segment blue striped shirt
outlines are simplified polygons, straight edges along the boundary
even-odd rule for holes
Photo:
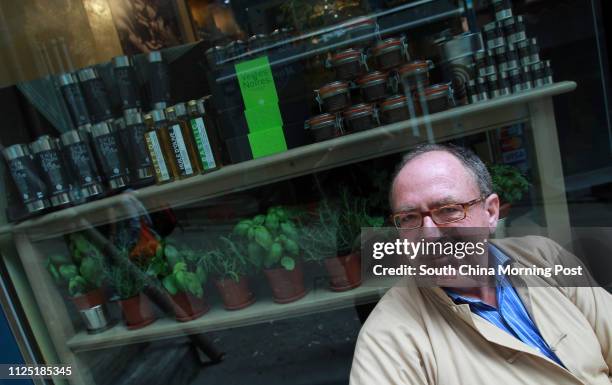
[[[562,366],[564,366],[543,338],[534,323],[531,319],[523,303],[506,275],[497,275],[496,295],[497,299],[497,308],[491,306],[478,299],[462,296],[454,292],[449,289],[445,289],[450,298],[457,304],[468,304],[472,312],[478,315],[530,346],[537,349],[544,355]],[[497,269],[497,265],[506,265],[511,260],[501,250],[490,244],[489,251],[490,260],[494,263],[491,265]]]

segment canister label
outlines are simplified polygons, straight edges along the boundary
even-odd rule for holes
[[[207,133],[205,125],[203,118],[199,117],[191,120],[191,126],[194,136],[196,144],[202,163],[204,169],[212,169],[216,167],[214,156]]]
[[[159,140],[155,131],[150,131],[145,134],[146,143],[150,154],[153,165],[158,181],[162,182],[170,180],[170,176],[168,168],[165,161]]]
[[[183,175],[190,175],[194,173],[193,169],[182,133],[180,125],[176,124],[169,127],[169,135],[172,147],[180,170]]]
[[[45,186],[40,179],[36,171],[36,169],[32,161],[29,157],[24,156],[9,161],[9,169],[16,186],[20,193],[24,203],[28,203],[35,200],[45,198],[46,195]]]
[[[48,182],[48,187],[52,194],[67,192],[69,189],[69,184],[62,163],[61,154],[55,150],[50,150],[39,152],[35,155],[37,158],[42,171]]]
[[[100,178],[97,172],[94,161],[88,146],[85,142],[79,142],[66,146],[66,148],[68,157],[71,163],[72,168],[80,186],[87,186],[100,181]]]

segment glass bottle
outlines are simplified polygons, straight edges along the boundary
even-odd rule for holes
[[[167,126],[165,130],[178,171],[178,178],[184,178],[189,177],[200,173],[201,169],[197,159],[196,149],[190,134],[188,126],[184,120],[179,120],[175,106],[166,108]]]
[[[195,100],[190,100],[187,104],[187,108],[189,116],[189,126],[194,139],[199,159],[201,163],[203,172],[214,170],[221,166],[219,143],[214,126],[206,113],[205,106],[205,98]]]
[[[161,110],[155,110],[150,113],[144,115],[144,121],[147,127],[147,130],[144,135],[148,151],[153,165],[156,183],[161,184],[173,181],[177,174],[172,168],[170,158],[166,151],[166,147],[162,138],[161,131],[158,127],[163,129],[165,121],[165,116]],[[154,111],[157,118],[157,122],[154,120],[153,115]]]

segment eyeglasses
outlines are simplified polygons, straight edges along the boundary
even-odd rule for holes
[[[429,216],[435,224],[440,225],[461,221],[467,216],[467,212],[470,207],[484,200],[485,196],[465,203],[451,204],[442,206],[429,211],[422,211],[424,212],[414,211],[402,212],[396,213],[391,216],[394,224],[398,229],[415,229],[423,226],[423,220],[424,216]]]

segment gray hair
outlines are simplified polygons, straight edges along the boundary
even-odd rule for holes
[[[394,171],[391,181],[391,187],[401,170],[411,161],[415,158],[426,153],[436,151],[441,151],[449,153],[459,159],[466,169],[473,177],[475,182],[478,187],[481,196],[485,197],[489,195],[493,192],[492,179],[487,168],[480,158],[470,149],[452,144],[422,144],[407,153],[403,158]],[[389,201],[392,206],[392,200],[393,188],[390,188]]]

